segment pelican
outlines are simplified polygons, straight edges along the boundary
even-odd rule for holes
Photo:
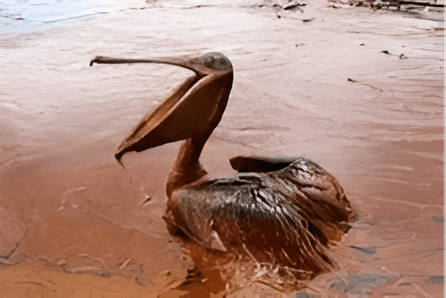
[[[211,52],[198,57],[183,56],[172,58],[138,59],[127,59],[98,56],[89,64],[140,63],[161,63],[179,66],[193,71],[195,75],[188,78],[139,123],[131,134],[117,149],[115,156],[120,163],[123,155],[131,151],[138,152],[172,142],[184,140],[167,181],[166,190],[168,199],[165,219],[171,232],[209,251],[243,256],[257,264],[272,264],[278,273],[289,269],[301,278],[304,271],[310,278],[332,269],[334,262],[326,252],[329,246],[338,242],[351,227],[350,223],[357,219],[357,213],[353,210],[338,181],[319,165],[305,158],[234,157],[229,162],[238,173],[229,178],[207,179],[207,173],[199,161],[204,145],[221,120],[227,104],[233,82],[233,68],[229,59],[221,53]]]

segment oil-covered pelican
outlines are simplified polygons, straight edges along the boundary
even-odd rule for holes
[[[208,53],[196,58],[185,57],[150,59],[120,59],[97,56],[90,64],[99,63],[162,63],[180,66],[195,72],[194,76],[187,79],[138,124],[132,133],[118,148],[115,156],[119,160],[128,151],[141,151],[175,141],[184,140],[168,179],[166,188],[168,203],[165,219],[171,227],[176,227],[185,238],[207,249],[244,256],[257,264],[273,264],[277,270],[290,270],[298,275],[304,273],[311,278],[320,273],[331,269],[333,263],[326,253],[326,247],[338,241],[350,228],[349,224],[357,217],[337,180],[321,167],[305,158],[285,159],[238,157],[231,159],[231,166],[239,172],[230,178],[207,180],[205,171],[198,160],[207,140],[220,121],[227,104],[233,81],[233,68],[229,59],[221,53]]]

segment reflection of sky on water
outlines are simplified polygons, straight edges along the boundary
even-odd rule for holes
[[[35,29],[35,27],[43,24],[78,18],[116,11],[135,6],[139,7],[144,6],[145,0],[53,0],[0,0],[0,33],[4,33],[20,31],[24,29]]]

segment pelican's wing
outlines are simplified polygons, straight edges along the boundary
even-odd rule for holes
[[[317,227],[317,232],[322,232],[315,235],[323,245],[333,244],[341,240],[341,237],[348,232],[351,227],[350,223],[356,221],[359,216],[351,206],[342,188],[337,179],[317,164],[305,158],[299,158],[289,166],[280,171],[269,174],[276,182],[276,184],[283,184],[280,188],[289,190],[287,197],[304,210],[306,215],[311,224]],[[292,192],[300,194],[293,198]]]
[[[245,156],[238,156],[230,159],[230,163],[233,169],[240,173],[253,172],[264,172],[262,173],[280,170],[288,166],[292,163],[298,158],[294,157],[267,157]]]
[[[233,252],[247,256],[259,263],[269,263],[304,270],[315,274],[330,269],[333,264],[324,252],[324,248],[318,240],[312,234],[310,223],[306,220],[302,210],[268,183],[269,175],[253,173],[251,174],[239,174],[232,178],[213,180],[186,187],[175,193],[170,207],[175,219],[176,225],[195,242],[207,248]]]

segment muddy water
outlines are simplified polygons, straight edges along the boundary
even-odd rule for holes
[[[168,234],[161,216],[165,207],[164,185],[179,144],[171,144],[146,152],[124,156],[125,170],[114,160],[113,153],[135,124],[177,84],[190,75],[188,71],[165,65],[102,65],[89,67],[88,62],[96,55],[127,57],[163,56],[221,51],[231,59],[235,70],[234,86],[225,115],[206,146],[202,159],[207,171],[217,176],[232,175],[228,159],[237,155],[266,155],[305,156],[317,162],[339,179],[360,219],[334,253],[340,269],[315,279],[306,293],[379,296],[400,294],[443,297],[443,33],[438,22],[385,11],[373,12],[367,9],[332,9],[323,2],[311,3],[303,9],[304,13],[254,5],[256,1],[207,4],[203,1],[165,1],[134,9],[106,14],[99,18],[81,19],[34,31],[4,34],[0,38],[2,62],[0,69],[0,202],[1,226],[0,291],[4,297],[63,297],[89,294],[93,297],[131,296],[144,297],[167,291],[182,282],[191,260]],[[235,297],[252,294],[278,297],[282,294],[256,284],[231,294]]]

